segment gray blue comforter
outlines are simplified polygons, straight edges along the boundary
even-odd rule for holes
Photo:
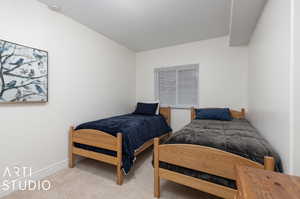
[[[264,139],[252,125],[246,120],[241,120],[235,119],[232,121],[200,120],[194,120],[181,130],[173,134],[164,144],[193,144],[211,147],[232,153],[246,158],[262,164],[264,163],[264,156],[273,156],[276,160],[276,171],[282,172],[283,170],[280,158],[276,151],[271,146],[266,139]],[[201,172],[168,164],[161,162],[160,167],[171,170],[215,183],[233,188],[236,188],[235,181]]]
[[[93,129],[103,131],[108,133],[114,136],[119,132],[123,134],[123,169],[125,173],[128,173],[133,164],[135,158],[134,155],[135,150],[136,150],[147,141],[151,139],[173,131],[168,125],[162,115],[157,115],[152,116],[144,115],[132,114],[128,114],[104,119],[99,120],[85,123],[78,126],[75,130],[84,129]],[[116,156],[116,152],[86,145],[75,143],[75,146],[80,148],[110,155]]]

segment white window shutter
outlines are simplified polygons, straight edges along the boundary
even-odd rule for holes
[[[194,106],[198,106],[198,81],[199,65],[185,65],[181,66],[167,67],[155,69],[155,96],[158,101],[159,99],[161,106],[168,106],[182,108]]]
[[[184,105],[182,106],[188,105],[186,106],[190,105],[193,106],[198,104],[198,79],[197,70],[193,69],[183,69],[178,71],[177,75],[178,73],[177,86],[178,90],[177,95],[178,95],[177,99],[178,101],[178,105]]]
[[[176,105],[176,71],[172,70],[168,71],[160,71],[158,74],[158,87],[159,85],[158,92],[159,100],[162,105]]]

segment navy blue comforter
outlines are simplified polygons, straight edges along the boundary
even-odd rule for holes
[[[104,131],[114,136],[119,132],[123,134],[123,171],[127,174],[132,166],[135,158],[134,156],[134,152],[147,141],[151,139],[172,131],[172,130],[168,125],[162,115],[157,115],[152,116],[144,115],[132,114],[128,114],[104,119],[99,120],[85,123],[78,126],[75,130],[84,129],[93,129],[97,130]],[[109,155],[116,156],[116,152],[94,147],[76,143],[74,146],[97,152],[104,153]]]

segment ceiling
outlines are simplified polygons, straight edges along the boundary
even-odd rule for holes
[[[230,30],[230,36],[229,40],[230,46],[236,46],[247,45],[249,42],[252,36],[254,30],[267,1],[268,0],[233,0],[231,17]]]
[[[81,23],[136,52],[148,50],[190,42],[219,37],[229,35],[232,20],[231,5],[232,0],[87,0],[38,0],[49,6],[56,6],[56,11],[68,16]]]

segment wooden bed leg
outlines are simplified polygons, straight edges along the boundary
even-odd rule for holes
[[[155,138],[154,141],[154,197],[155,197],[159,198],[160,196],[160,185],[159,168],[159,138]]]
[[[123,184],[123,180],[122,165],[122,135],[123,134],[119,133],[117,135],[117,162],[118,160],[117,169],[117,183],[118,185],[122,185]]]
[[[242,118],[245,118],[246,116],[245,109],[243,107],[241,110]]]
[[[191,110],[191,121],[195,119],[196,117],[195,108],[193,107],[192,106],[190,112]]]
[[[74,128],[72,125],[69,130],[69,168],[74,168],[75,164],[75,158],[76,158],[74,154],[73,153],[73,134]]]
[[[274,158],[269,156],[265,156],[264,159],[264,168],[265,170],[274,171],[275,169],[275,162]]]

